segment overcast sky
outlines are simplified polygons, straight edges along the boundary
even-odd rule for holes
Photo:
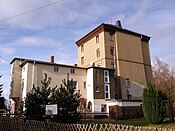
[[[59,0],[0,0],[0,74],[4,76],[0,80],[0,84],[4,84],[3,88],[5,97],[8,97],[10,82],[10,70],[11,66],[9,61],[16,57],[40,60],[49,61],[51,55],[55,55],[55,61],[59,63],[69,64],[73,64],[77,63],[77,49],[75,42],[87,33],[102,23],[111,23],[115,24],[115,20],[121,20],[122,24],[122,27],[133,31],[147,35],[151,37],[150,43],[151,60],[153,61],[156,56],[173,66],[175,65],[175,1],[171,0],[63,0],[55,4],[31,12],[24,15],[17,15],[53,3]],[[6,60],[2,59],[3,56]]]

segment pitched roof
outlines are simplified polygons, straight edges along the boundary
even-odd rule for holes
[[[92,67],[82,67],[71,65],[62,64],[54,63],[43,61],[29,59],[21,58],[15,58],[9,63],[11,64],[16,60],[17,60],[21,61],[20,67],[23,67],[25,64],[30,63],[41,64],[46,65],[59,66],[71,68],[84,69],[97,68],[95,69],[99,68],[98,69],[114,70],[114,69],[102,67],[90,66]]]

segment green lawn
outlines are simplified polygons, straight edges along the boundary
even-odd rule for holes
[[[109,124],[107,123],[118,124],[126,125],[141,126],[155,127],[162,128],[170,128],[175,129],[175,123],[173,124],[174,123],[170,123],[167,121],[166,120],[163,124],[159,124],[155,125],[151,124],[143,118],[138,118],[140,119],[123,120],[118,120],[116,121],[112,119],[98,119],[86,120],[82,120],[81,123],[86,124],[93,124],[91,123],[98,124]]]

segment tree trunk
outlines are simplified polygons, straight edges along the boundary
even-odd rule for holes
[[[174,122],[174,115],[173,104],[170,99],[169,101],[168,99],[168,109],[170,122]]]

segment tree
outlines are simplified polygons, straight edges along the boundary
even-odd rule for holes
[[[3,92],[2,88],[3,84],[0,84],[0,109],[6,109],[5,100],[4,96],[3,98],[2,96],[2,92]],[[0,75],[0,79],[2,76],[3,75]]]
[[[167,100],[168,108],[168,112],[170,120],[172,123],[174,120],[174,110],[173,103],[175,103],[175,68],[171,67],[166,63],[162,61],[157,58],[156,57],[155,63],[153,69],[153,82],[154,86],[158,89],[166,96]]]
[[[78,108],[80,104],[80,93],[76,93],[75,90],[74,85],[75,87],[75,82],[73,80],[69,80],[69,74],[67,77],[67,80],[63,80],[63,86],[61,83],[61,87],[54,91],[52,95],[52,101],[55,105],[56,102],[58,109],[58,115],[56,117],[57,121],[61,122],[62,123],[76,123],[80,120],[81,116],[80,112],[77,111]]]
[[[163,96],[159,90],[158,90],[150,84],[149,86],[148,84],[148,88],[145,88],[143,94],[143,101],[142,99],[143,104],[142,108],[143,108],[144,117],[151,123],[153,124],[157,124],[163,122],[165,115],[165,105],[163,100]]]
[[[43,117],[45,113],[45,107],[50,101],[50,97],[52,90],[50,86],[49,88],[49,86],[51,82],[51,78],[46,76],[48,75],[45,72],[45,77],[43,81],[41,81],[42,85],[42,87],[41,88],[37,87],[37,89],[33,84],[33,90],[32,88],[31,92],[27,93],[27,95],[25,101],[25,109],[26,107],[25,114],[26,118],[35,119],[43,119]],[[53,88],[54,89],[57,87]]]

